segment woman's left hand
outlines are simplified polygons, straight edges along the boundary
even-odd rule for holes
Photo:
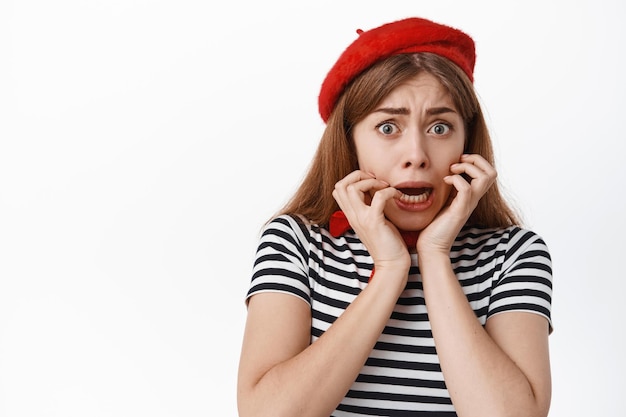
[[[444,178],[444,182],[453,187],[447,203],[431,223],[420,233],[417,244],[417,253],[434,252],[441,252],[449,255],[453,243],[461,229],[465,224],[483,196],[495,182],[497,175],[496,170],[482,156],[475,154],[463,154],[460,159],[459,163],[453,164],[450,169],[451,175]],[[470,180],[465,179],[462,174],[466,175]]]

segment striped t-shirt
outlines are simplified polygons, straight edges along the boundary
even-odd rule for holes
[[[407,286],[400,297],[384,330],[355,382],[332,416],[456,416],[440,367],[425,304],[417,258],[417,254],[412,254]],[[374,264],[364,245],[352,230],[337,238],[332,236],[326,228],[300,221],[290,216],[279,216],[266,225],[260,239],[248,297],[265,292],[281,292],[299,297],[312,307],[311,343],[315,342],[332,324],[367,285]],[[551,260],[547,247],[541,238],[531,231],[513,226],[501,229],[472,227],[463,228],[451,250],[451,263],[471,306],[482,326],[493,315],[508,311],[525,311],[542,315],[550,322],[552,282]]]

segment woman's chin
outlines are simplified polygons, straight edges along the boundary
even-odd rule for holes
[[[420,231],[427,227],[433,220],[434,216],[428,216],[424,213],[389,213],[387,216],[388,220],[396,226],[399,230],[406,231]]]

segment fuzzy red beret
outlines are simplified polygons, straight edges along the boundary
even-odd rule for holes
[[[431,52],[449,59],[460,67],[467,75],[472,82],[475,59],[475,47],[473,39],[460,30],[425,19],[419,18],[408,18],[385,24],[368,31],[357,30],[359,36],[341,55],[327,75],[322,85],[319,97],[319,111],[323,121],[327,121],[339,97],[345,88],[355,77],[375,63],[391,56],[399,54],[422,52]]]

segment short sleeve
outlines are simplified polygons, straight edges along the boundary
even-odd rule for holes
[[[307,229],[293,217],[284,215],[271,220],[264,228],[262,232],[256,254],[250,286],[246,298],[246,302],[255,294],[270,292],[278,292],[293,295],[302,299],[310,304],[311,294],[308,275],[308,240],[305,234]]]
[[[538,235],[531,231],[518,228],[515,228],[511,233],[503,266],[500,277],[496,282],[492,291],[488,314],[488,318],[498,313],[510,311],[522,311],[535,313],[544,316],[548,321],[552,330],[551,308],[552,298],[552,267],[551,258],[546,244]]]

